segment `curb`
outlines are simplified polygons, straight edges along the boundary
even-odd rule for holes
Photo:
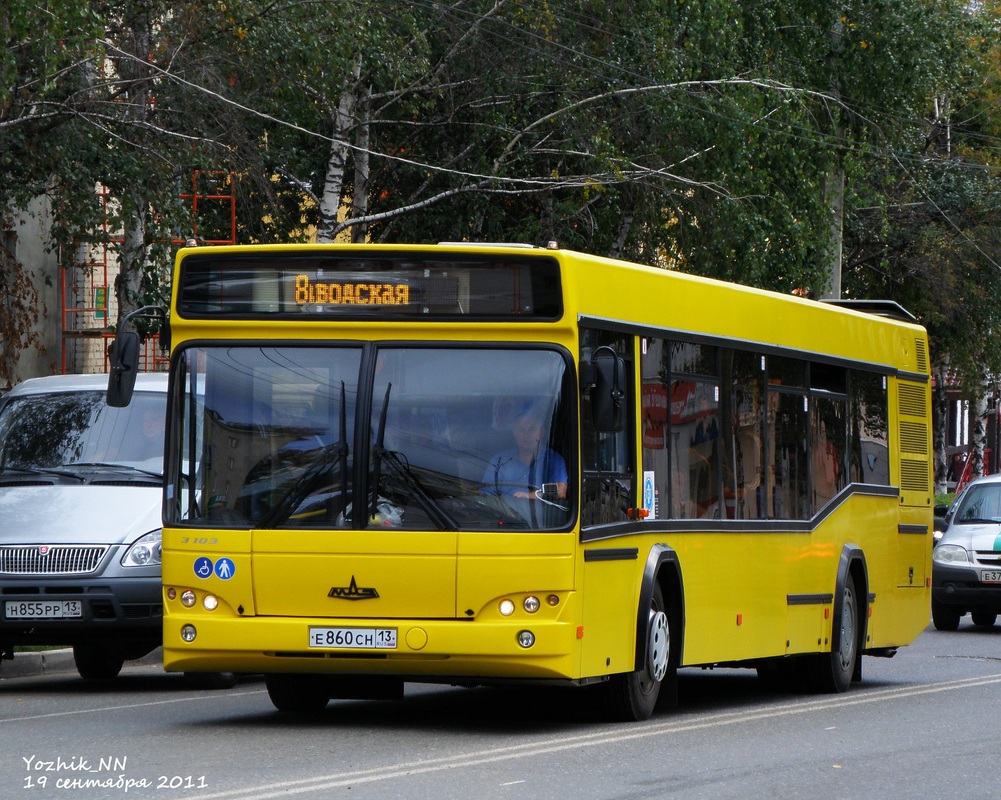
[[[15,653],[13,660],[0,661],[0,681],[6,679],[58,674],[76,674],[76,668],[71,647],[66,649],[32,652]],[[152,665],[162,665],[162,648],[157,648],[140,659],[126,661],[123,668]]]

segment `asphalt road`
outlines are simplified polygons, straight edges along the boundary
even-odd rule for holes
[[[996,797],[1001,786],[995,766],[1001,746],[998,695],[1001,690],[1001,627],[983,633],[966,622],[955,634],[929,630],[892,660],[864,659],[864,682],[841,696],[766,693],[750,671],[682,671],[680,709],[637,724],[607,724],[592,714],[583,693],[410,686],[401,701],[333,701],[322,715],[292,720],[273,711],[261,681],[250,678],[225,691],[191,691],[179,676],[163,674],[157,665],[132,665],[112,684],[87,684],[70,672],[0,679],[0,796],[31,798],[196,798],[200,800],[244,800],[270,798],[435,798],[560,798],[819,798]]]

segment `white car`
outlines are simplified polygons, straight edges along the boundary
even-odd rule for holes
[[[160,570],[162,482],[167,378],[161,374],[138,375],[134,402],[126,408],[110,408],[105,402],[108,375],[63,375],[24,381],[0,400],[0,655],[9,659],[17,645],[71,645],[80,676],[90,679],[115,678],[126,660],[141,657],[162,644],[162,604]]]
[[[995,474],[972,481],[954,501],[946,517],[947,526],[933,552],[932,591],[932,622],[938,630],[956,631],[964,614],[970,613],[974,626],[988,628],[993,626],[1001,609],[1001,474]]]

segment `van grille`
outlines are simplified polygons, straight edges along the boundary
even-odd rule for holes
[[[49,546],[0,546],[0,574],[35,575],[52,575],[83,574],[92,572],[97,568],[109,548],[105,546],[74,546],[53,545]]]

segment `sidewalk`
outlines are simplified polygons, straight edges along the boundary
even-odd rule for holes
[[[55,674],[76,674],[76,669],[71,648],[55,650],[15,653],[13,660],[0,660],[0,679],[16,678]],[[126,661],[123,670],[133,666],[141,666],[162,664],[162,649],[158,648],[140,659]]]

